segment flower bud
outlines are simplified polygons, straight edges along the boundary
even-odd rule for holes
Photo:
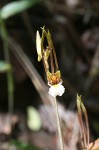
[[[38,57],[38,61],[41,61],[42,57],[41,48],[41,38],[39,32],[40,31],[37,31],[36,36],[36,46]]]

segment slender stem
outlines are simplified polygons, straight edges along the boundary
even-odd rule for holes
[[[90,135],[89,137],[89,128],[88,117],[86,117],[86,121],[87,131],[87,150],[89,146]]]
[[[53,67],[56,67],[56,71],[58,71],[58,63],[55,50],[51,36],[50,32],[48,30],[48,33],[47,38],[50,49],[52,49],[53,55],[55,62],[55,66]]]
[[[81,101],[81,97],[78,96],[78,93],[77,96],[77,102],[78,116],[80,125],[81,131],[80,129],[82,141],[82,146],[85,148],[87,144],[86,137],[86,133],[84,125],[82,113],[83,111],[82,106],[83,106]]]
[[[87,112],[82,102],[82,110],[84,114],[86,125],[86,131],[85,130],[86,135],[86,144],[87,146],[86,145],[87,149],[88,150],[89,142],[89,128],[88,117]],[[87,131],[87,134],[86,132]]]
[[[7,77],[8,87],[8,111],[9,113],[13,113],[14,101],[13,102],[14,97],[14,93],[13,95],[14,91],[13,78],[12,71],[11,71],[7,73]]]
[[[86,141],[85,130],[82,117],[81,110],[78,110],[78,116],[81,128],[80,126],[80,130],[81,138],[82,143],[82,147],[86,147]]]
[[[54,64],[53,57],[52,48],[50,48],[50,55],[51,67],[51,71],[53,75],[54,73],[55,70],[54,69]]]
[[[13,96],[14,98],[13,94],[14,88],[13,79],[12,70],[9,70],[7,73],[7,78],[8,92],[8,110],[11,114],[13,111]],[[0,16],[1,33],[1,35],[3,42],[4,53],[5,61],[8,63],[10,63],[10,57],[8,45],[8,41],[7,37],[8,39],[6,28],[4,22]]]
[[[47,59],[46,59],[44,54],[45,52],[43,44],[45,35],[45,30],[43,30],[42,34],[41,43],[41,47],[42,59],[45,71],[47,77],[47,72],[49,71],[49,67]]]
[[[53,44],[52,42],[52,46],[54,57],[55,61],[56,71],[58,71],[58,63],[56,55],[56,52]]]
[[[54,98],[54,104],[56,116],[57,121],[57,125],[58,131],[60,142],[60,149],[63,150],[64,150],[63,140],[62,137],[62,133],[60,124],[60,120],[58,110],[58,106],[56,98]]]

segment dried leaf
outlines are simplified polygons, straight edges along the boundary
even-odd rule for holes
[[[89,144],[89,150],[99,150],[99,139],[97,139],[97,140]]]

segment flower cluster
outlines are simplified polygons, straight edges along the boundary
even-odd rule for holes
[[[65,89],[63,85],[62,84],[61,74],[59,68],[58,70],[58,65],[55,49],[52,41],[50,32],[49,31],[47,32],[43,26],[42,31],[42,37],[40,37],[39,31],[37,31],[36,36],[36,47],[38,55],[38,61],[42,61],[40,60],[42,59],[44,66],[45,71],[48,82],[49,87],[50,85],[49,91],[48,93],[54,97],[56,97],[58,94],[58,96],[62,96],[63,92],[64,94]],[[48,44],[45,48],[44,46],[44,38],[46,37]]]

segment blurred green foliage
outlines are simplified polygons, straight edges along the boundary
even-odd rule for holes
[[[7,72],[11,70],[11,65],[8,63],[4,61],[0,61],[0,73]]]
[[[42,150],[31,145],[24,142],[24,143],[17,140],[12,140],[10,143],[10,145],[9,150],[10,150],[11,146],[15,146],[15,147],[19,149],[17,150],[21,149],[19,150]]]
[[[9,3],[3,7],[1,9],[1,13],[0,11],[1,17],[2,19],[6,19],[12,16],[25,10],[29,8],[37,2],[39,1],[37,0],[22,0],[20,1],[16,1]]]

